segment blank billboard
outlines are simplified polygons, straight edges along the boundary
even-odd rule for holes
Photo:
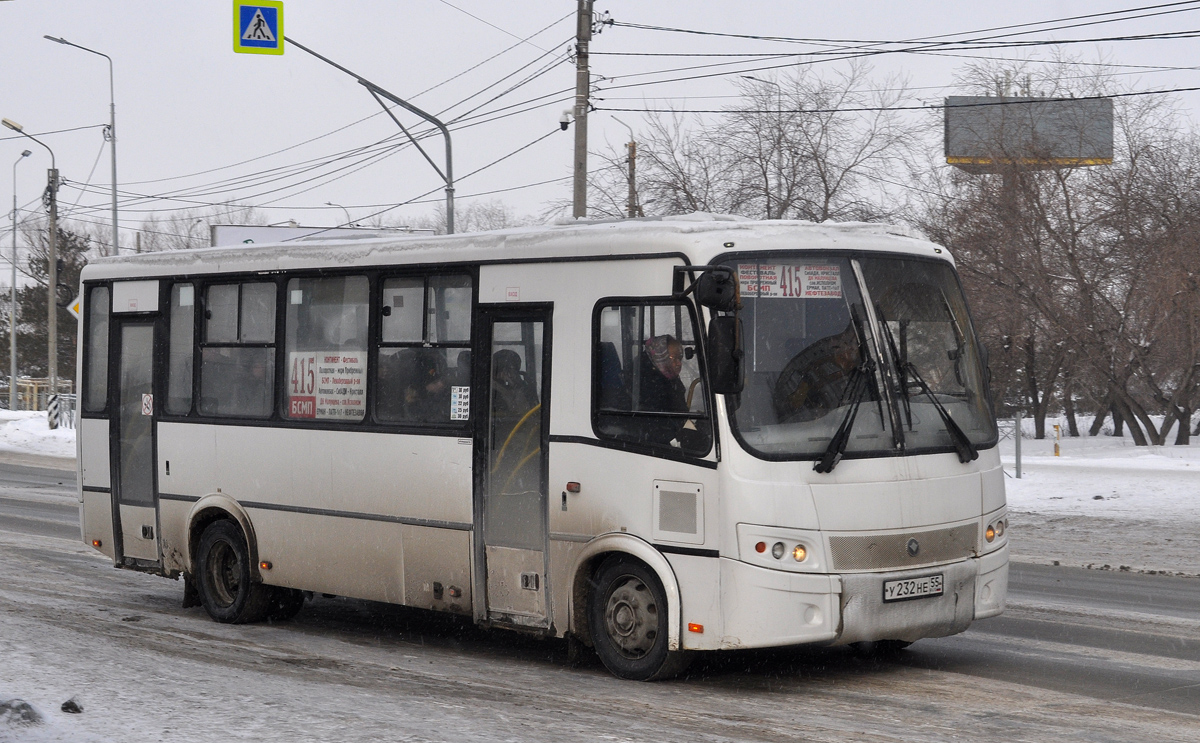
[[[1038,169],[1111,164],[1113,155],[1113,108],[1111,98],[1075,99],[1008,97],[954,96],[945,100],[945,152],[947,163],[974,173],[996,172],[1005,166]]]

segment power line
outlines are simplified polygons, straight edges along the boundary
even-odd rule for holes
[[[530,42],[526,39],[522,39],[516,35],[472,13],[445,0],[437,0],[441,3],[470,17],[494,29],[519,40],[519,43],[527,43],[542,51],[546,50]]]
[[[904,40],[866,40],[793,37],[726,33],[622,22],[611,20],[609,25],[634,29],[718,37],[791,43],[820,44],[872,45],[905,44],[930,41],[969,34],[977,34],[1047,25],[1082,20],[1171,8],[1179,8],[1175,10],[1105,20],[1082,24],[1074,24],[1060,27],[1036,29],[1036,31],[1060,30],[1104,23],[1117,22],[1174,13],[1197,10],[1197,0],[1187,0],[1183,2],[1176,2],[1060,18],[1056,19],[993,27],[966,32],[957,32]],[[1012,35],[1021,35],[1035,31],[1027,31],[1019,33],[1007,34],[991,38]],[[1184,9],[1177,6],[1192,6]]]
[[[60,134],[86,130],[89,129],[100,128],[102,129],[108,126],[107,124],[99,124],[95,125],[86,125],[70,128],[33,133],[32,136],[43,137],[56,134]],[[0,137],[0,141],[6,141],[22,139],[27,135],[21,134],[9,136]]]
[[[595,111],[620,112],[659,113],[747,114],[778,114],[782,113],[809,114],[919,110],[932,110],[949,108],[961,108],[1014,105],[1024,105],[1027,101],[1005,100],[949,106],[942,104],[884,106],[878,107],[869,106],[836,108],[764,109],[672,109],[646,108],[619,108],[595,107]],[[1068,97],[1054,97],[1038,98],[1041,101],[1097,100],[1200,91],[1200,86],[1148,91],[1137,91],[1104,95]]]
[[[274,156],[323,139],[382,115],[384,111],[378,111],[330,131],[295,144],[264,154],[226,165],[207,169],[183,175],[148,180],[127,182],[127,185],[143,185],[184,179],[226,170]],[[472,71],[548,30],[574,14],[574,11],[545,26],[519,42],[433,86],[411,96],[414,99],[448,83]],[[484,88],[484,91],[521,71],[522,67]],[[480,91],[453,105],[459,105],[483,91]],[[339,155],[352,150],[334,154]]]

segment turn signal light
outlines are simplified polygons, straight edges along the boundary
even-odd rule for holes
[[[91,543],[94,548],[100,548],[102,545],[102,541],[98,539],[93,539]]]
[[[803,562],[807,556],[806,548],[802,544],[797,544],[791,553],[796,562]]]
[[[260,568],[264,570],[270,570],[272,567],[272,563],[268,561],[261,561],[260,564]]]
[[[766,550],[766,543],[761,541],[755,545],[756,552],[760,553],[764,553]]]
[[[688,623],[687,627],[689,632],[697,633],[701,634],[704,632],[704,628],[702,624],[692,623]]]
[[[992,525],[989,525],[986,530],[985,535],[986,541],[990,543],[995,540],[996,532]]]

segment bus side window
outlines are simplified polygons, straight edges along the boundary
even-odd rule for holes
[[[95,287],[90,291],[89,302],[86,315],[88,328],[88,376],[86,382],[83,409],[87,412],[102,412],[106,406],[108,381],[108,366],[110,295],[108,287]]]
[[[637,443],[656,448],[668,448],[695,456],[704,456],[712,447],[712,429],[696,343],[695,323],[689,305],[667,301],[650,301],[643,303],[613,304],[599,307],[593,349],[593,419],[598,437]]]
[[[366,368],[369,286],[365,275],[332,278],[293,279],[288,282],[285,325],[285,418],[354,422],[362,421],[366,412]]]
[[[194,284],[173,284],[171,291],[169,323],[170,327],[168,373],[168,391],[165,411],[170,414],[186,415],[191,412],[192,402],[194,323],[195,295]]]
[[[380,341],[375,349],[375,418],[381,422],[415,424],[461,424],[463,413],[451,410],[456,388],[470,387],[472,278],[462,275],[436,275],[428,277],[391,278],[383,281],[381,304],[382,317]]]
[[[204,341],[201,348],[201,381],[199,411],[205,415],[268,418],[273,413],[275,366],[275,284],[266,282],[212,285],[207,288]]]

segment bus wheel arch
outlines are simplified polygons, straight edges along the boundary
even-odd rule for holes
[[[197,575],[197,560],[199,543],[203,533],[213,522],[224,519],[234,521],[241,531],[247,547],[250,563],[250,574],[252,579],[256,581],[262,580],[258,565],[258,552],[256,536],[248,515],[236,500],[221,492],[204,496],[194,504],[188,515],[188,551],[186,562],[193,577]]]
[[[650,572],[647,576],[657,580],[667,604],[667,640],[666,649],[672,656],[671,666],[679,666],[675,661],[682,650],[681,640],[682,608],[678,582],[671,566],[664,556],[647,542],[626,534],[607,534],[592,540],[575,560],[569,610],[569,625],[571,633],[582,642],[595,647],[597,628],[592,626],[591,611],[593,595],[602,572],[616,560],[639,566]],[[667,675],[659,673],[650,677]]]

